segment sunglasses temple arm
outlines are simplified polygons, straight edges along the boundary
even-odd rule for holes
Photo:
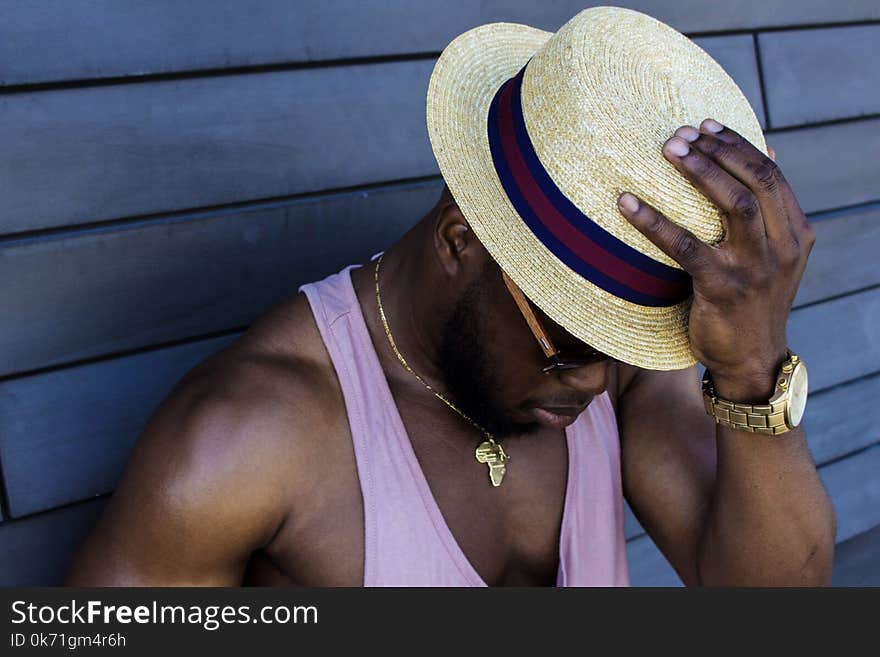
[[[558,353],[556,348],[533,311],[528,301],[525,296],[515,283],[502,270],[502,275],[504,282],[534,335],[546,357],[551,358],[555,357]]]

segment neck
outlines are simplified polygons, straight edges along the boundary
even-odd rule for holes
[[[437,293],[436,278],[431,268],[431,260],[424,250],[419,223],[383,254],[379,274],[379,285],[382,304],[388,325],[398,349],[412,369],[428,383],[443,394],[447,393],[439,365],[439,350],[446,313]],[[379,317],[375,281],[375,260],[356,270],[355,285],[369,331],[382,367],[391,382],[402,389],[416,391],[420,396],[425,388],[402,366],[390,345],[385,329]]]

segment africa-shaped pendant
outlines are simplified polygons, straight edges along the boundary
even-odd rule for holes
[[[489,477],[491,482],[494,487],[500,486],[506,471],[506,463],[509,459],[502,447],[491,438],[481,443],[477,448],[475,453],[476,459],[479,463],[486,463],[489,469]]]

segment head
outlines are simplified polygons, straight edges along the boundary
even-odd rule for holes
[[[446,298],[446,311],[441,325],[439,363],[447,388],[464,411],[497,437],[533,432],[542,426],[560,427],[572,421],[606,386],[610,360],[601,358],[579,368],[547,373],[542,372],[548,360],[504,282],[500,268],[474,234],[448,190],[444,192],[434,212],[427,217],[431,231],[431,247],[438,267],[435,275],[444,280],[434,281]],[[575,355],[590,352],[590,347],[574,337],[535,306],[531,305],[550,338],[561,351]]]

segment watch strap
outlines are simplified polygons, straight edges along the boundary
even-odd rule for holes
[[[765,435],[778,435],[790,431],[785,420],[785,401],[779,401],[771,404],[763,405],[738,403],[718,398],[715,392],[710,373],[706,369],[702,382],[704,406],[707,414],[713,417],[716,423],[735,429]]]
[[[710,397],[704,394],[704,402],[707,413],[715,419],[716,423],[732,428],[765,435],[777,435],[789,431],[784,419],[784,402],[772,405],[754,405],[735,403],[726,400]]]

